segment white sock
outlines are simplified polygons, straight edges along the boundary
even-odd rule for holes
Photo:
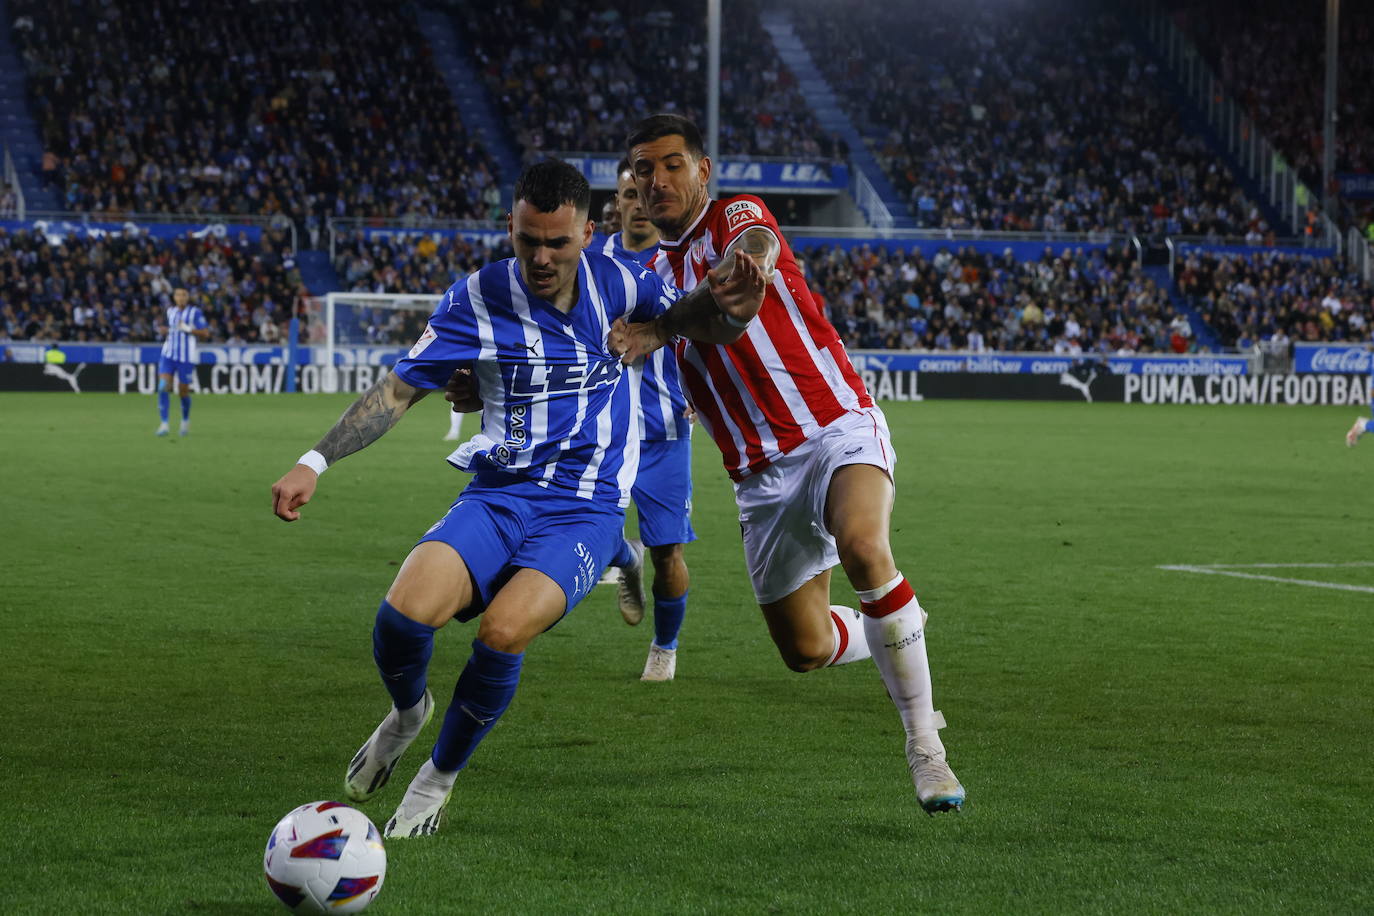
[[[909,736],[932,736],[937,728],[937,717],[933,708],[931,678],[924,636],[924,612],[906,580],[899,573],[892,581],[875,589],[858,592],[864,614],[864,628],[872,655]]]
[[[458,437],[460,433],[460,429],[464,414],[450,410],[450,421],[449,436]]]
[[[830,605],[830,612],[834,642],[833,654],[826,666],[841,665],[871,657],[862,616],[858,611],[844,606]]]

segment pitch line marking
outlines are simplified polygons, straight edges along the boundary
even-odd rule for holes
[[[1303,579],[1289,578],[1253,573],[1237,572],[1237,568],[1358,568],[1374,566],[1374,563],[1364,562],[1341,564],[1223,564],[1201,565],[1162,565],[1155,567],[1161,570],[1224,576],[1313,587],[1374,594],[1374,586],[1364,586]]]

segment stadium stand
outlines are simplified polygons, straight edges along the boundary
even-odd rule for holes
[[[943,248],[929,260],[919,253],[862,245],[847,249],[826,245],[803,251],[809,285],[825,299],[829,316],[849,347],[864,349],[1051,351],[1058,354],[1184,352],[1192,343],[1182,327],[1165,291],[1140,272],[1131,249],[1107,247],[1054,254],[1048,250],[1038,259],[1018,262],[1009,251],[991,256],[970,248]]]
[[[629,0],[575,0],[551,8],[535,0],[501,0],[493,3],[465,5],[455,17],[460,30],[482,38],[473,44],[482,76],[508,119],[527,158],[541,156],[550,151],[621,152],[629,129],[646,112],[675,109],[704,124],[705,9],[694,15],[681,6],[652,6]],[[722,153],[821,159],[836,155],[836,141],[822,131],[797,85],[794,75],[781,63],[751,1],[730,4],[729,28],[722,29],[721,121],[720,146]]]
[[[1223,346],[1244,350],[1270,339],[1314,342],[1367,340],[1374,326],[1374,289],[1348,273],[1338,259],[1309,257],[1278,251],[1268,251],[1245,254],[1192,251],[1185,257],[1176,274],[1177,286],[1217,333]]]
[[[1321,187],[1325,69],[1325,4],[1296,4],[1273,0],[1223,0],[1206,3],[1180,0],[1169,4],[1176,23],[1190,36],[1237,101],[1242,105],[1260,129],[1314,189]],[[1367,52],[1374,35],[1374,6],[1346,2],[1341,7],[1338,52],[1338,123],[1335,166],[1337,172],[1374,172],[1374,96],[1368,89],[1374,82],[1374,57]],[[1356,202],[1344,217],[1358,220],[1362,230],[1374,220],[1374,209],[1366,202]]]
[[[895,18],[877,0],[862,0],[846,8],[846,29],[833,29],[831,11],[816,3],[793,12],[799,29],[836,91],[845,98],[882,163],[922,226],[997,231],[1122,233],[1244,237],[1259,243],[1272,233],[1259,208],[1240,191],[1230,173],[1199,137],[1188,134],[1156,80],[1156,68],[1134,44],[1118,14],[1072,0],[995,7],[930,0],[919,5],[921,14]]]
[[[107,214],[154,213],[282,214],[315,231],[331,216],[484,218],[492,214],[483,194],[494,182],[489,156],[466,132],[406,6],[360,0],[254,3],[250,11],[233,4],[189,4],[168,0],[133,3],[46,3],[39,0],[10,0],[10,13],[27,23],[12,33],[28,70],[31,103],[54,162],[45,178],[60,188],[63,209]]]
[[[258,243],[243,236],[233,239],[185,237],[162,241],[140,234],[66,238],[56,244],[40,232],[0,230],[0,330],[12,340],[117,341],[157,341],[164,336],[158,330],[175,287],[185,287],[209,320],[212,342],[273,343],[285,339],[285,329],[302,289],[283,233],[268,231]]]
[[[371,237],[355,233],[342,236],[336,243],[335,268],[347,291],[374,293],[403,293],[419,291],[440,292],[490,261],[514,256],[507,241],[493,247],[462,238],[423,233]]]

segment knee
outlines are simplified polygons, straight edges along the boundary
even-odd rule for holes
[[[853,579],[855,574],[882,568],[890,567],[893,563],[889,541],[885,532],[865,532],[847,536],[837,540],[837,550],[846,573]],[[859,575],[859,579],[866,580],[871,576]]]
[[[521,627],[516,625],[511,621],[498,621],[484,617],[478,629],[477,638],[490,649],[515,655],[523,652],[531,640],[531,636]]]
[[[663,577],[669,577],[686,574],[686,567],[683,558],[682,544],[648,548],[656,576]]]
[[[795,641],[790,645],[778,647],[783,661],[790,670],[799,673],[804,673],[826,666],[834,646],[830,642],[817,639]]]

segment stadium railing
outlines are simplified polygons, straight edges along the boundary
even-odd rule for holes
[[[895,223],[894,217],[862,169],[854,168],[852,172],[852,193],[857,206],[865,215],[871,225],[880,230],[891,230]]]
[[[1374,283],[1374,248],[1357,228],[1352,227],[1347,231],[1346,244],[1346,252],[1352,269],[1367,283]]]
[[[13,213],[7,213],[0,209],[0,217],[23,220],[25,216],[26,209],[24,193],[9,147],[5,145],[3,152],[3,184],[9,187],[15,196],[14,209]]]
[[[1318,202],[1316,195],[1299,179],[1296,171],[1266,138],[1241,106],[1235,101],[1194,44],[1178,27],[1156,0],[1148,0],[1145,11],[1146,33],[1229,150],[1256,179],[1270,201],[1288,221],[1291,232],[1301,232],[1309,210]],[[1338,225],[1324,213],[1319,213],[1317,222],[1321,234],[1305,240],[1310,245],[1341,249],[1344,241]]]
[[[201,226],[205,227],[254,226],[264,229],[282,230],[287,232],[290,240],[290,250],[294,252],[298,250],[297,228],[294,222],[283,217],[269,217],[238,214],[135,213],[114,214],[99,212],[50,211],[29,211],[25,220],[33,223],[44,222],[79,226],[102,225],[136,226],[149,224]]]

